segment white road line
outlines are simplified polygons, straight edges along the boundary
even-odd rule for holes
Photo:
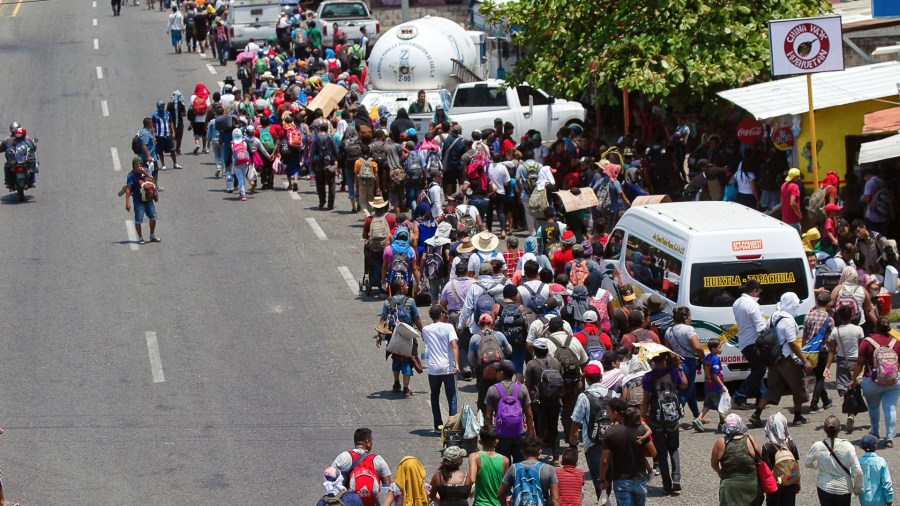
[[[302,199],[298,192],[289,191],[290,195],[293,200],[302,200]]]
[[[102,67],[98,66],[96,68],[97,79],[101,79],[103,78],[103,74]]]
[[[217,70],[213,67],[213,65],[208,63],[206,66],[208,70],[211,74],[215,75],[217,74]]]
[[[99,41],[96,37],[94,40],[93,38],[93,46],[94,50],[98,50],[99,48]]]
[[[153,382],[158,383],[165,382],[165,380],[160,357],[156,332],[149,331],[145,333],[149,353]]]
[[[138,238],[136,231],[134,227],[134,222],[130,220],[126,220],[125,223],[126,224],[127,236],[130,242],[129,246],[132,251],[139,251]]]
[[[97,7],[97,2],[95,1],[92,2],[92,7],[95,8]]]
[[[316,221],[314,218],[309,217],[305,219],[309,225],[313,230],[316,236],[320,240],[326,240],[328,239],[324,231]]]
[[[97,18],[94,18],[92,23],[94,27],[95,26],[98,26],[98,22]]]
[[[121,164],[117,148],[115,147],[111,147],[111,153],[113,164],[114,171],[119,172],[121,171]]]
[[[217,83],[219,87],[220,91],[224,86],[224,81],[217,81]]]
[[[104,117],[108,117],[109,115],[109,111],[108,104],[106,100],[101,100],[101,105],[102,113]]]
[[[348,267],[344,266],[336,267],[350,290],[351,294],[355,296],[359,290],[359,286],[356,279],[351,272]]]

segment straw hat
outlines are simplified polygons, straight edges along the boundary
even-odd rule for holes
[[[376,196],[373,201],[369,201],[368,204],[374,208],[379,209],[385,207],[390,203],[381,196]]]
[[[494,251],[499,245],[499,238],[494,234],[488,231],[483,231],[475,235],[476,236],[471,240],[476,250],[484,252]]]
[[[475,248],[470,237],[464,237],[460,242],[460,244],[457,249],[457,252],[461,254],[469,253],[474,252]]]

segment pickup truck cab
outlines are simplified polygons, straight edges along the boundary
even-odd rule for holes
[[[229,46],[233,49],[232,54],[235,55],[245,47],[251,38],[257,41],[263,41],[267,38],[276,36],[275,24],[278,19],[283,8],[279,0],[234,0],[230,7],[226,21],[229,32]]]
[[[417,100],[418,91],[403,90],[398,91],[369,90],[360,98],[360,103],[370,110],[384,104],[393,117],[397,116],[397,111],[401,108],[407,109]],[[432,110],[436,109],[438,105],[442,105],[444,109],[449,111],[451,100],[451,93],[445,89],[426,90],[426,102],[431,105]],[[410,118],[415,124],[417,132],[421,135],[427,132],[430,122],[433,118],[433,112],[417,114],[409,114]]]
[[[532,129],[539,131],[544,139],[554,139],[558,130],[563,127],[575,124],[583,125],[586,114],[585,109],[580,103],[558,99],[537,88],[524,84],[513,87],[507,86],[503,80],[490,80],[486,81],[459,84],[454,94],[449,113],[451,121],[461,125],[464,132],[493,128],[493,120],[498,117],[513,124],[517,134],[522,134]]]
[[[320,4],[316,13],[316,21],[322,32],[322,43],[324,47],[333,47],[333,24],[336,23],[347,35],[348,41],[359,40],[361,36],[361,28],[365,26],[370,44],[374,43],[380,31],[380,23],[371,15],[367,3],[361,0],[326,0]]]

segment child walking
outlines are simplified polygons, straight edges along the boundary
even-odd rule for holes
[[[871,434],[866,434],[862,439],[860,445],[866,453],[858,459],[863,472],[862,492],[859,496],[860,506],[891,506],[893,501],[893,495],[892,481],[888,467],[884,458],[876,454],[876,449],[879,442],[878,438]]]
[[[704,387],[704,401],[699,420],[703,423],[707,423],[706,414],[711,410],[718,411],[718,406],[724,392],[727,392],[723,376],[721,362],[719,356],[722,350],[720,340],[713,338],[708,341],[707,345],[709,352],[704,359],[704,376],[705,380]],[[719,422],[716,430],[721,433],[724,420],[724,416],[719,412]]]

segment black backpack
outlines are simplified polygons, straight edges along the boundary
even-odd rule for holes
[[[577,356],[573,350],[569,347],[573,339],[571,335],[568,336],[564,344],[560,343],[556,337],[548,334],[546,337],[556,346],[556,350],[554,356],[560,363],[564,380],[566,384],[574,384],[581,381],[581,373],[580,364]]]
[[[133,136],[131,144],[131,148],[134,154],[140,155],[142,151],[141,148],[140,131]]]
[[[683,411],[678,390],[676,387],[671,371],[667,369],[661,377],[657,378],[651,391],[650,406],[655,419],[661,422],[677,422],[683,417]]]
[[[776,365],[782,359],[782,344],[777,334],[777,323],[785,317],[783,316],[779,318],[770,320],[769,325],[759,333],[756,342],[756,352],[763,363],[768,367]]]
[[[238,67],[237,72],[237,79],[241,81],[247,80],[250,77],[249,72],[246,65],[242,65]]]
[[[564,392],[564,380],[562,374],[558,369],[551,367],[548,357],[543,359],[535,359],[542,368],[538,388],[538,393],[541,403],[545,406],[554,402],[558,402],[562,397]]]
[[[602,443],[606,430],[613,424],[607,413],[607,406],[611,397],[608,392],[606,396],[597,396],[590,392],[584,392],[589,404],[589,414],[588,419],[587,434],[590,440],[594,443]]]
[[[499,315],[499,319],[498,330],[504,334],[510,344],[514,348],[519,348],[524,345],[526,338],[525,318],[517,303],[508,303],[503,306]]]
[[[387,168],[387,150],[384,141],[373,141],[370,145],[370,155],[373,160],[378,164],[379,169]]]

